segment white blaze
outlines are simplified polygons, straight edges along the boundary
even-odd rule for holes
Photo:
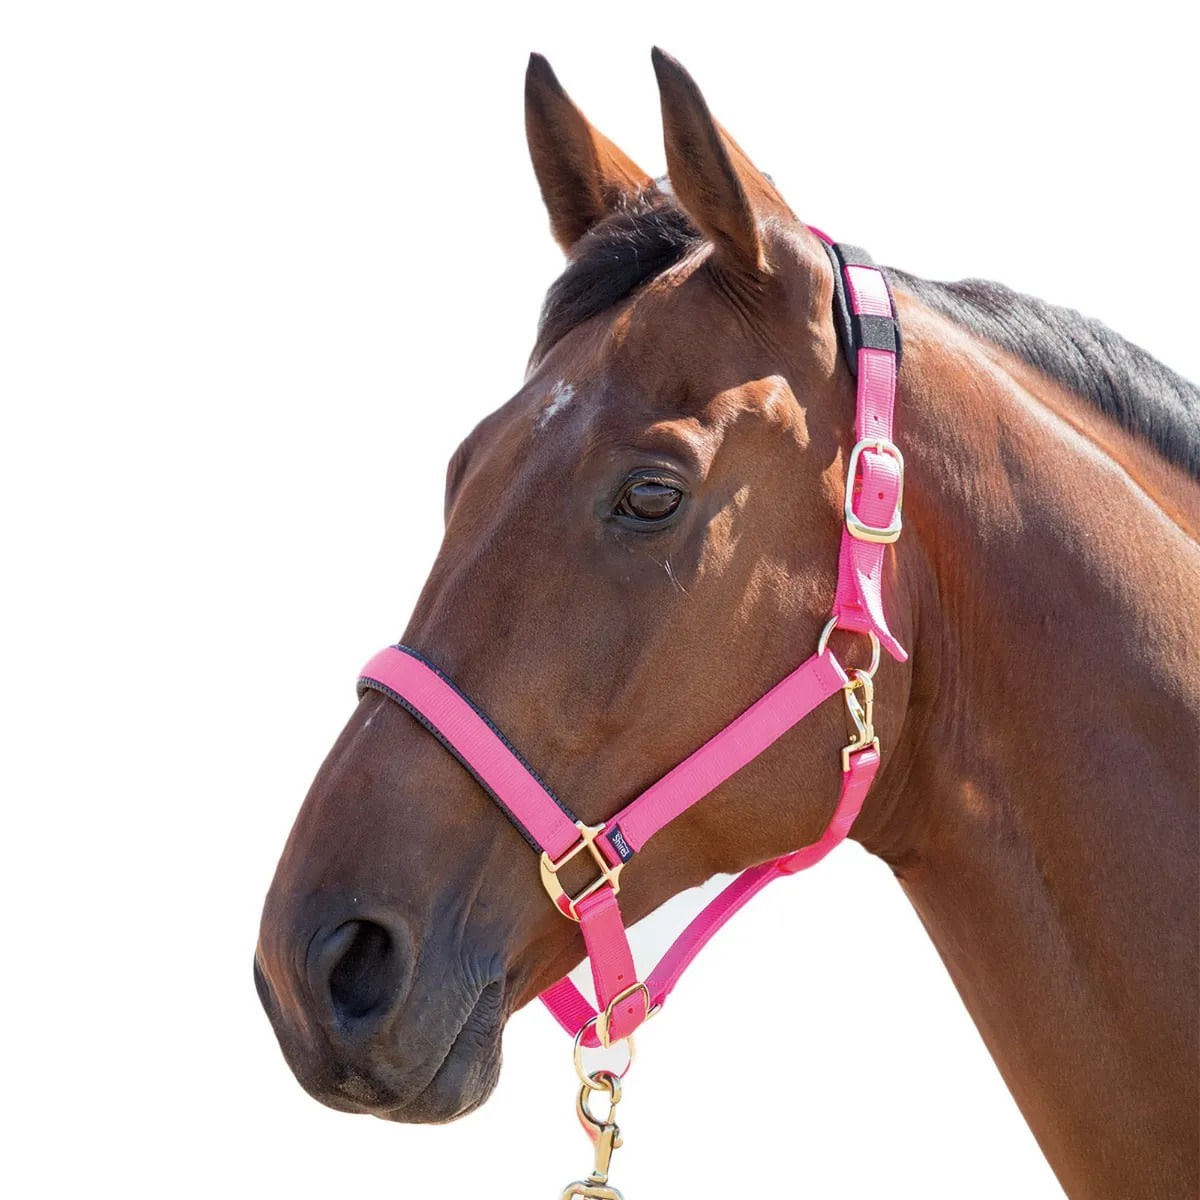
[[[571,403],[575,393],[573,386],[560,379],[554,384],[550,397],[535,422],[535,430],[540,430],[558,413]]]

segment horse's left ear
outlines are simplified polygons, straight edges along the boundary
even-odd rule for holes
[[[545,57],[535,53],[530,56],[526,77],[525,98],[527,138],[535,172],[550,218],[552,233],[565,252],[602,219],[651,185],[652,178],[591,124],[565,92]]]
[[[655,46],[651,54],[660,92],[669,180],[679,204],[702,233],[715,243],[718,255],[728,267],[762,273],[769,269],[760,228],[761,219],[772,215],[795,221],[794,215],[769,179],[756,167],[712,115],[693,77],[672,57]]]

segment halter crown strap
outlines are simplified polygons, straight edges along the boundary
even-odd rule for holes
[[[608,821],[586,826],[540,779],[492,722],[442,673],[413,650],[399,645],[379,652],[363,670],[358,690],[377,689],[404,707],[445,746],[498,805],[529,844],[539,852],[542,883],[559,911],[580,923],[599,1004],[593,1007],[566,977],[541,996],[565,1029],[592,1045],[626,1038],[661,1005],[691,960],[729,918],[771,881],[814,865],[847,836],[880,765],[880,753],[872,722],[873,676],[880,645],[899,661],[908,657],[887,625],[881,598],[885,548],[900,536],[904,460],[892,439],[896,378],[901,350],[900,331],[888,282],[866,253],[814,230],[829,252],[835,275],[835,323],[846,360],[856,379],[856,441],[848,459],[842,535],[833,612],[815,654]],[[843,777],[838,803],[821,838],[808,847],[744,871],[694,918],[644,982],[638,979],[617,898],[623,868],[653,835],[763,752],[818,705],[841,690],[856,732],[842,752]],[[870,635],[877,651],[868,670],[845,671],[827,648],[829,633],[837,627]],[[593,882],[573,896],[565,892],[558,873],[575,858],[592,863]]]
[[[887,626],[882,600],[882,578],[886,546],[900,537],[904,460],[892,439],[896,378],[901,356],[901,338],[893,298],[885,277],[865,250],[846,244],[829,242],[822,234],[835,274],[835,323],[848,367],[856,378],[856,442],[848,462],[843,526],[834,612],[839,628],[874,634],[893,657],[903,662],[908,656]]]

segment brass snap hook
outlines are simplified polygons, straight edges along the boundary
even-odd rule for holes
[[[849,673],[849,681],[843,690],[847,710],[849,742],[841,751],[843,772],[849,772],[851,755],[872,745],[878,752],[879,744],[873,726],[874,685],[871,672],[853,668]],[[861,702],[856,695],[858,690],[863,694]]]
[[[574,1196],[586,1200],[624,1200],[619,1190],[609,1185],[608,1176],[613,1152],[624,1143],[615,1120],[615,1112],[622,1095],[621,1080],[611,1071],[597,1071],[586,1078],[578,1093],[577,1102],[577,1113],[580,1123],[594,1145],[595,1154],[593,1170],[586,1179],[573,1182],[562,1191],[560,1200],[570,1200]],[[608,1092],[609,1108],[607,1116],[602,1120],[591,1110],[589,1102],[594,1091]]]
[[[586,1200],[625,1200],[622,1194],[618,1189],[605,1185],[590,1184],[584,1181],[576,1181],[565,1188],[561,1194],[560,1200],[570,1200],[574,1197],[588,1198]]]

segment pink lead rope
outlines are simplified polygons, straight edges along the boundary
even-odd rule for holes
[[[566,1031],[593,1046],[628,1038],[663,1002],[696,954],[732,915],[771,881],[816,864],[848,835],[879,767],[880,755],[871,720],[872,682],[880,644],[901,661],[907,656],[888,628],[881,603],[884,547],[899,538],[904,459],[892,440],[896,377],[900,353],[899,330],[887,280],[864,252],[819,235],[829,251],[836,276],[835,319],[846,358],[857,378],[856,442],[847,467],[845,517],[833,614],[813,655],[713,737],[607,821],[591,828],[581,821],[543,783],[502,734],[443,674],[409,648],[391,647],[376,654],[363,669],[358,688],[379,690],[407,709],[470,772],[540,856],[540,879],[558,910],[580,924],[596,990],[597,1006],[591,1005],[567,977],[543,992],[541,999]],[[744,871],[693,919],[644,981],[638,979],[617,899],[620,872],[651,837],[764,751],[817,706],[842,691],[857,733],[842,751],[843,779],[837,806],[820,840],[807,847]],[[837,627],[869,635],[875,651],[870,668],[846,673],[827,647],[829,634]],[[557,874],[569,861],[586,854],[597,872],[593,882],[573,897],[565,893]]]

